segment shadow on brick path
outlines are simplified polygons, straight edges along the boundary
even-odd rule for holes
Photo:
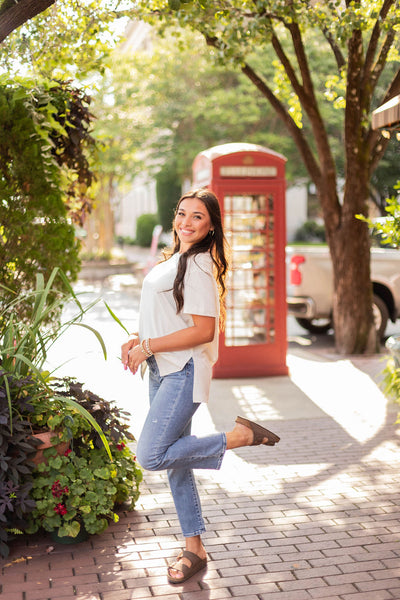
[[[46,535],[31,536],[15,542],[8,561],[3,561],[0,594],[6,600],[58,600],[64,598],[87,600],[114,600],[160,598],[165,600],[230,598],[242,597],[248,600],[296,600],[322,598],[349,600],[399,599],[400,595],[400,509],[400,485],[398,477],[400,456],[397,433],[391,413],[386,424],[365,444],[356,443],[329,417],[293,420],[267,423],[279,430],[282,440],[275,448],[244,448],[226,455],[222,469],[217,472],[196,471],[208,530],[204,539],[210,559],[208,569],[181,586],[168,585],[165,574],[167,563],[175,557],[182,545],[179,527],[164,473],[147,473],[137,508],[133,513],[120,513],[120,520],[100,536],[92,536],[89,541],[71,546],[57,545],[49,552],[52,543]]]

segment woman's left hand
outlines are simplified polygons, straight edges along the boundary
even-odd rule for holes
[[[127,369],[129,365],[128,364],[129,354],[133,347],[134,347],[140,344],[139,336],[135,334],[131,334],[131,335],[128,339],[121,347],[121,360],[125,370]]]
[[[126,364],[130,371],[134,374],[137,372],[141,364],[146,358],[146,357],[140,345],[138,344],[130,348],[128,352],[127,358],[127,362]]]

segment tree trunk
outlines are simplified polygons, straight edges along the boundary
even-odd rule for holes
[[[336,350],[342,354],[356,354],[378,352],[377,340],[372,311],[372,287],[370,279],[370,242],[368,226],[355,217],[358,213],[368,217],[368,207],[367,202],[369,194],[370,160],[368,146],[368,129],[364,123],[369,112],[370,100],[370,92],[363,84],[363,69],[364,65],[362,35],[361,30],[355,30],[348,42],[348,59],[345,118],[345,151],[346,161],[345,186],[343,204],[340,208],[340,220],[336,229],[328,225],[329,235],[329,244],[332,258],[334,279],[333,317],[335,330]]]
[[[370,240],[368,226],[354,216],[358,214],[364,214],[365,210],[361,205],[360,199],[368,197],[368,184],[367,171],[354,164],[347,176],[345,194],[341,215],[340,225],[335,231],[331,231],[329,243],[333,267],[334,284],[333,315],[336,349],[341,354],[350,354],[373,353],[379,351],[377,338],[372,313],[372,287],[370,279]]]
[[[94,257],[105,257],[109,255],[114,245],[114,215],[111,202],[112,196],[112,176],[99,177],[99,181],[93,210],[86,220],[85,227],[87,234],[83,244],[85,253]]]

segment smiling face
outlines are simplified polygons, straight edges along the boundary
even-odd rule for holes
[[[180,241],[180,253],[185,252],[194,244],[205,238],[213,228],[208,210],[203,202],[197,198],[184,198],[179,205],[174,221],[174,227]]]

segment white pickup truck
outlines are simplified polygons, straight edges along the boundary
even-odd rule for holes
[[[288,314],[292,315],[301,326],[312,333],[325,333],[333,326],[332,317],[333,281],[331,257],[327,246],[286,246],[286,256],[288,271],[287,296]],[[383,337],[388,320],[395,322],[400,316],[400,249],[371,247],[371,278],[373,286],[373,308],[375,321],[379,336]]]

